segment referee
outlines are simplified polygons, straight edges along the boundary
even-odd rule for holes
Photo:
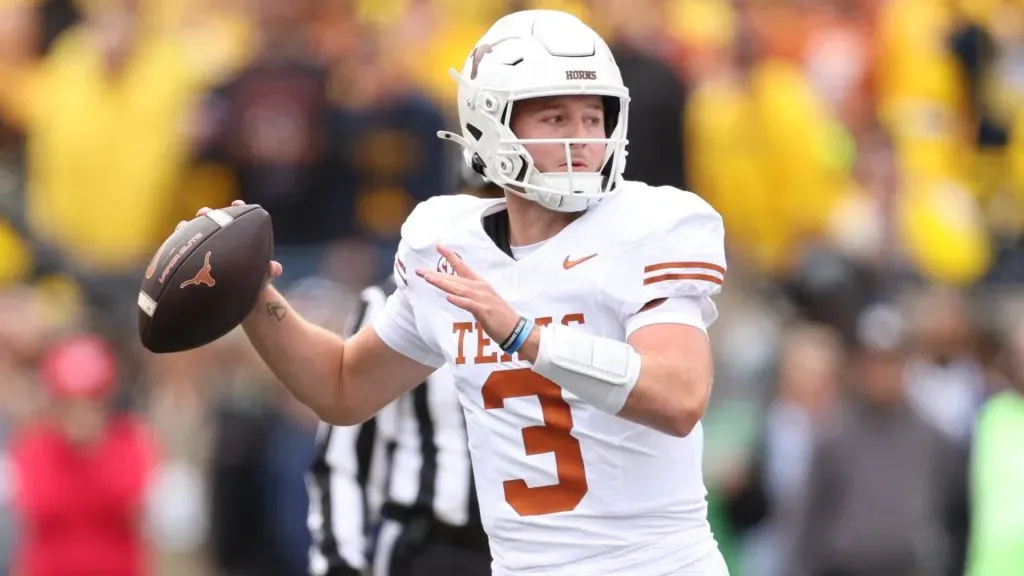
[[[464,418],[450,371],[443,366],[424,383],[386,407],[372,419],[358,426],[338,427],[321,423],[317,438],[317,452],[308,475],[310,503],[309,525],[313,539],[310,560],[311,576],[432,576],[448,574],[463,576],[490,576],[491,557],[480,517],[470,464]],[[361,294],[361,305],[350,326],[350,334],[368,324],[382,311],[389,293],[396,289],[392,278],[381,285],[368,288]]]

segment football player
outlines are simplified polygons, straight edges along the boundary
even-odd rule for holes
[[[629,97],[609,48],[598,34],[570,14],[552,11],[523,11],[500,18],[475,46],[457,79],[460,134],[441,133],[462,146],[467,163],[504,191],[504,198],[488,199],[462,195],[438,197],[419,204],[404,224],[394,270],[398,287],[373,325],[344,340],[299,318],[273,287],[267,287],[243,325],[255,348],[290,391],[327,421],[346,426],[362,422],[446,363],[452,368],[465,414],[476,485],[496,576],[634,576],[724,575],[728,573],[707,519],[706,493],[701,472],[703,435],[700,422],[708,402],[712,378],[712,357],[706,329],[718,316],[712,298],[722,287],[725,269],[723,220],[705,201],[687,191],[624,180]]]

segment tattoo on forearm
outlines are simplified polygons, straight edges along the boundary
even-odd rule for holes
[[[287,308],[283,305],[279,303],[275,302],[271,302],[266,304],[266,310],[268,315],[274,317],[278,322],[283,321],[287,314]]]

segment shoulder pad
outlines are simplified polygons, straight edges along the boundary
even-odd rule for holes
[[[414,263],[417,252],[428,250],[433,254],[435,246],[440,243],[455,230],[459,229],[459,223],[470,221],[478,216],[484,208],[494,203],[494,199],[485,199],[466,194],[437,196],[419,203],[408,216],[401,228],[401,237],[394,264],[394,280],[400,290],[409,285],[406,272],[408,264]]]
[[[675,228],[686,225],[703,214],[712,214],[718,218],[717,212],[699,196],[693,193],[669,186],[653,187],[637,182],[626,182],[628,188],[622,192],[613,210],[615,223],[617,241],[627,248],[670,233]]]
[[[632,243],[616,259],[614,276],[617,289],[627,304],[626,314],[632,314],[650,302],[658,299],[678,297],[710,297],[719,292],[724,284],[726,268],[723,221],[718,212],[697,195],[671,187],[660,187],[635,191],[623,217],[628,219]]]
[[[452,224],[480,211],[494,201],[466,194],[437,196],[419,203],[409,215],[401,228],[401,237],[411,250],[417,250],[433,246],[452,229]]]

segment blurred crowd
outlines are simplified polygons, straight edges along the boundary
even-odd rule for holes
[[[725,216],[731,275],[712,334],[719,366],[707,424],[706,475],[716,534],[737,576],[853,576],[878,565],[872,576],[912,576],[1024,574],[1024,396],[1024,24],[1024,0],[122,0],[0,0],[0,454],[0,575],[64,574],[53,553],[12,555],[26,529],[25,510],[44,518],[32,530],[67,530],[38,495],[97,473],[67,454],[45,462],[31,456],[62,438],[90,445],[107,434],[120,480],[94,480],[113,506],[132,510],[144,527],[136,543],[162,574],[291,575],[304,573],[309,543],[304,475],[312,454],[317,419],[276,384],[238,333],[188,353],[157,356],[142,351],[135,334],[135,296],[142,268],[173,226],[202,206],[221,206],[237,198],[264,206],[273,215],[277,257],[286,269],[280,284],[302,314],[335,330],[344,326],[358,290],[389,272],[400,225],[417,201],[457,191],[489,193],[434,134],[453,125],[455,83],[448,76],[494,19],[518,8],[556,8],[577,14],[608,38],[633,97],[627,177],[695,191]]]

